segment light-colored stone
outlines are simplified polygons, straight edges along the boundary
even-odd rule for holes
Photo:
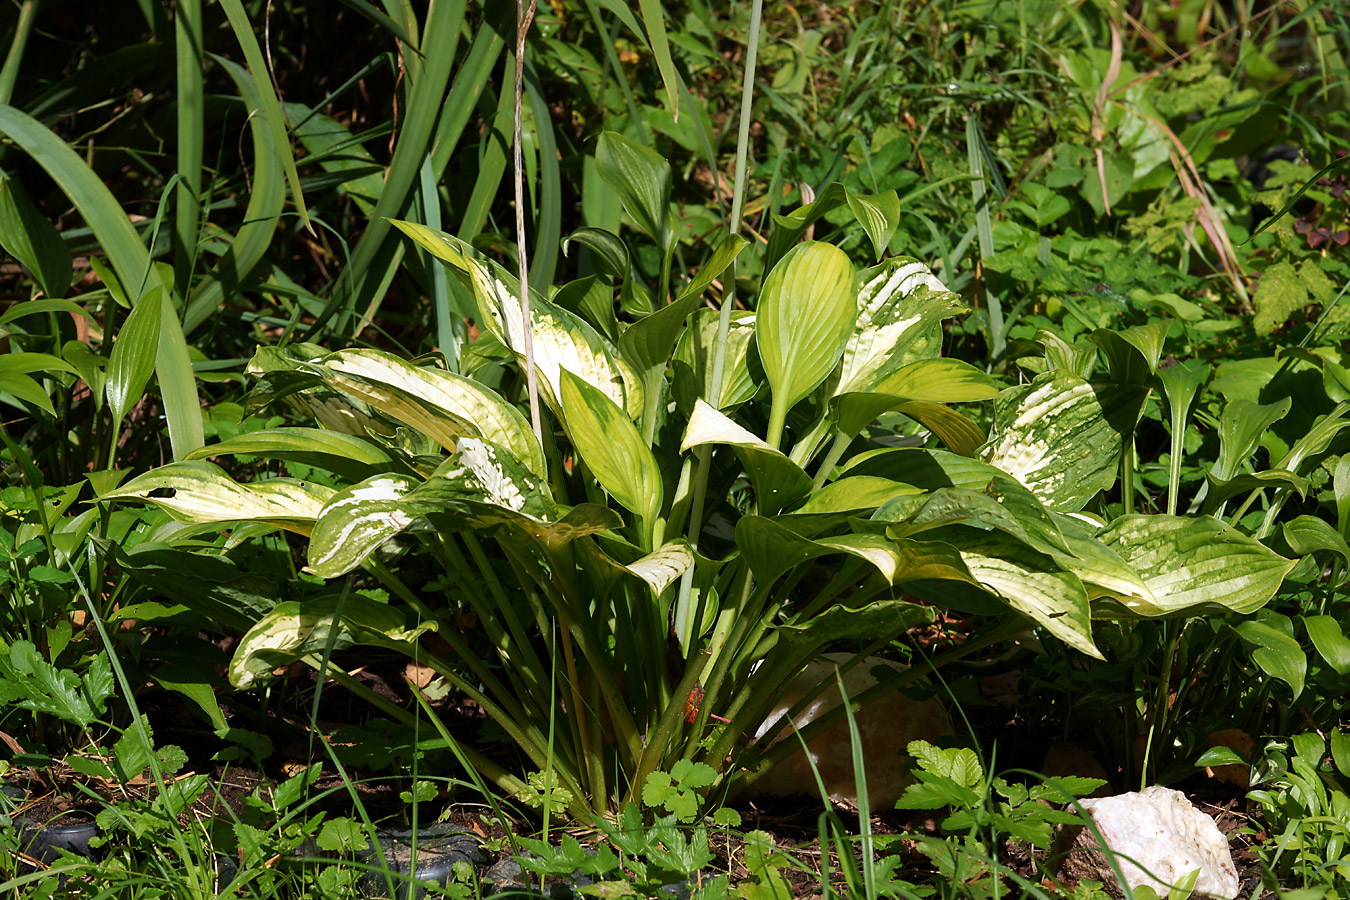
[[[874,811],[892,809],[909,780],[900,774],[906,748],[911,740],[933,741],[952,732],[946,713],[936,700],[915,701],[897,689],[867,703],[855,714],[867,777],[869,804]],[[811,757],[832,800],[856,806],[857,796],[847,719],[842,719],[808,742]],[[819,795],[806,755],[799,749],[752,783],[751,791],[764,796]],[[851,659],[850,653],[828,654],[807,666],[756,731],[756,740],[764,736],[799,700],[824,679],[833,681],[836,668]],[[845,690],[851,698],[878,683],[871,671],[880,665],[901,672],[905,667],[876,656],[862,661],[843,675]],[[837,684],[825,689],[792,720],[799,730],[842,703]],[[791,729],[784,729],[777,740],[798,741]]]
[[[1195,893],[1226,900],[1233,900],[1238,894],[1240,881],[1226,840],[1211,817],[1194,807],[1181,792],[1155,785],[1142,791],[1079,802],[1092,819],[1109,851],[1114,853],[1125,880],[1132,889],[1146,885],[1165,898],[1171,886],[1198,869],[1200,873],[1195,886]],[[1113,897],[1124,897],[1110,863],[1091,829],[1085,826],[1062,826],[1057,849],[1067,852],[1059,872],[1078,880],[1089,879],[1102,882]]]

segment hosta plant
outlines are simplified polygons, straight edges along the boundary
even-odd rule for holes
[[[483,707],[528,757],[536,773],[509,772],[465,747],[466,757],[502,787],[587,818],[633,796],[653,773],[685,760],[708,763],[719,775],[711,790],[729,789],[796,743],[783,740],[756,765],[747,739],[783,690],[825,646],[842,642],[862,658],[950,604],[991,621],[954,653],[968,653],[1034,627],[1093,657],[1092,600],[1112,597],[1115,613],[1154,615],[1210,602],[1252,608],[1269,598],[1290,562],[1208,518],[1134,517],[1105,531],[1071,514],[1111,482],[1137,397],[1053,378],[1074,400],[1041,410],[1042,382],[1006,393],[983,371],[939,355],[943,321],[964,311],[959,301],[918,261],[894,257],[862,271],[836,246],[800,240],[816,217],[846,203],[880,249],[900,212],[893,193],[868,197],[833,188],[807,207],[774,219],[761,283],[737,298],[730,268],[748,245],[733,235],[670,298],[667,251],[650,313],[635,302],[626,242],[593,228],[571,238],[592,250],[599,272],[522,302],[517,278],[451,236],[408,222],[398,226],[473,290],[483,331],[464,358],[466,374],[373,349],[261,348],[251,363],[255,404],[285,403],[318,424],[246,433],[122,484],[103,499],[147,500],[190,522],[251,522],[288,530],[306,539],[308,570],[331,579],[361,570],[389,590],[390,603],[356,592],[321,602],[280,604],[249,631],[235,651],[229,677],[247,688],[285,662],[363,643],[404,651]],[[597,161],[621,191],[629,217],[664,251],[672,240],[665,161],[607,134]],[[242,483],[205,458],[236,454],[292,461],[332,471],[334,487],[282,477]],[[1053,474],[1031,464],[1054,427],[1074,428],[1082,442]],[[950,404],[998,397],[999,432],[992,439]],[[537,425],[527,417],[526,361],[532,361],[540,410]]]

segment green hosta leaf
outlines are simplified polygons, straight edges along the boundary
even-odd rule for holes
[[[559,288],[552,296],[553,302],[562,308],[579,315],[595,327],[609,340],[617,341],[619,337],[619,327],[613,304],[614,291],[612,283],[608,277],[600,274],[593,274],[573,281]]]
[[[387,540],[410,526],[418,517],[403,500],[418,484],[418,480],[400,475],[381,474],[339,491],[330,498],[314,525],[309,548],[307,570],[326,578],[336,577],[354,569]]]
[[[860,455],[852,460],[841,474],[849,476],[874,476],[912,485],[924,490],[934,490],[945,487],[981,489],[992,479],[997,477],[1006,478],[1008,473],[985,462],[937,449],[903,448],[886,448]]]
[[[1243,399],[1235,399],[1226,406],[1221,416],[1219,429],[1220,447],[1218,458],[1209,473],[1219,482],[1226,482],[1235,476],[1244,462],[1255,452],[1261,438],[1270,427],[1289,412],[1293,400],[1286,398],[1273,403],[1262,405]]]
[[[986,461],[1019,479],[1049,507],[1062,511],[1076,511],[1100,491],[1110,487],[1115,481],[1123,435],[1132,435],[1147,392],[1143,388],[1089,383],[1065,371],[1056,370],[1037,377],[1031,384],[1009,389],[1002,394],[995,406],[996,430],[985,452]]]
[[[118,430],[127,412],[141,397],[154,370],[162,319],[160,295],[163,289],[156,286],[137,301],[131,313],[123,323],[114,342],[106,374],[105,388],[114,424],[114,430]]]
[[[693,296],[700,296],[737,258],[750,242],[739,235],[727,235],[722,240],[712,254],[699,269],[688,285],[680,291],[677,301]]]
[[[774,216],[774,227],[770,235],[764,261],[765,270],[771,269],[804,235],[812,223],[831,210],[846,202],[845,188],[835,181],[829,185],[811,202],[789,213]]]
[[[325,469],[349,478],[365,478],[372,470],[388,468],[391,461],[387,453],[369,440],[323,429],[296,427],[285,427],[246,433],[200,448],[187,455],[186,461],[228,455],[245,455],[295,461]]]
[[[988,590],[1000,597],[1012,607],[1028,616],[1070,647],[1095,658],[1102,658],[1092,639],[1088,598],[1086,590],[1078,578],[1058,565],[1051,557],[1038,553],[1019,541],[996,532],[986,534],[946,532],[943,539],[956,548],[973,576]]]
[[[561,399],[565,419],[572,441],[589,469],[602,486],[623,506],[641,517],[645,527],[649,527],[660,511],[663,497],[660,471],[654,456],[626,414],[601,392],[565,369],[560,372]]]
[[[1042,553],[1049,555],[1069,554],[1069,548],[1056,522],[1032,493],[1020,483],[1006,476],[993,476],[982,489],[942,488],[922,499],[903,497],[888,504],[873,515],[873,521],[897,522],[886,529],[888,536],[896,539],[911,538],[931,529],[954,524],[967,524],[983,529],[996,529],[1018,539]]]
[[[589,250],[592,255],[592,261],[597,272],[620,282],[627,278],[630,269],[629,254],[626,246],[618,236],[607,230],[591,226],[584,226],[575,230],[563,243],[564,253],[570,253],[571,244],[575,243]]]
[[[618,193],[625,210],[638,227],[664,250],[671,245],[674,238],[669,225],[669,211],[672,173],[669,162],[658,153],[615,132],[603,132],[599,137],[595,157],[598,172],[608,185]]]
[[[851,210],[870,238],[878,260],[883,256],[898,227],[901,213],[901,206],[898,196],[893,189],[874,195],[855,194],[852,190],[846,190],[846,200]]]
[[[692,412],[697,401],[702,399],[720,410],[731,409],[752,399],[759,390],[762,378],[756,378],[751,369],[752,362],[757,365],[757,359],[751,360],[749,351],[755,336],[754,313],[733,312],[729,328],[720,396],[712,403],[711,379],[718,326],[718,311],[701,308],[695,312],[692,321],[677,344],[672,362],[673,376],[672,395],[685,413]]]
[[[119,568],[165,599],[177,602],[210,621],[215,631],[223,627],[242,633],[274,606],[279,590],[275,580],[244,571],[229,558],[215,553],[186,551],[162,544],[142,542],[128,552],[115,542],[95,539],[100,550],[116,561]]]
[[[325,597],[303,602],[284,601],[248,631],[237,646],[229,667],[229,680],[236,689],[245,689],[253,685],[259,677],[311,654],[322,654],[332,638],[334,649],[340,650],[355,646],[374,646],[413,655],[418,634],[435,627],[430,622],[413,629],[407,628],[404,615],[395,609],[358,594],[350,594],[344,599],[342,620],[335,621],[339,597]]]
[[[788,457],[699,399],[691,415],[681,445],[681,453],[703,444],[729,444],[747,472],[755,489],[760,514],[771,515],[796,504],[810,493],[812,484],[810,476]]]
[[[1308,480],[1288,471],[1280,469],[1272,469],[1253,473],[1241,473],[1226,481],[1216,479],[1211,471],[1205,474],[1209,487],[1205,499],[1204,509],[1207,514],[1212,514],[1223,502],[1237,494],[1263,488],[1287,489],[1297,492],[1301,498],[1305,496],[1309,485]]]
[[[132,479],[113,490],[98,497],[98,501],[119,500],[137,500],[149,502],[165,510],[179,521],[189,523],[236,522],[260,522],[308,536],[325,502],[335,493],[333,488],[286,478],[243,484],[236,482],[210,462],[193,461],[172,463]]]
[[[1303,616],[1303,622],[1308,635],[1323,660],[1342,676],[1350,674],[1350,638],[1346,637],[1338,620],[1330,615]]]
[[[894,404],[891,409],[912,418],[928,429],[953,452],[965,456],[973,455],[979,447],[985,443],[986,437],[980,427],[962,414],[943,405],[915,400],[907,400]]]
[[[879,507],[898,496],[910,496],[920,494],[921,490],[913,486],[874,476],[847,476],[812,492],[807,501],[794,511],[793,515],[823,514],[845,512],[855,512]]]
[[[838,362],[856,321],[857,276],[846,254],[832,245],[809,241],[791,249],[765,278],[756,314],[756,338],[759,355],[773,393],[768,443],[776,447],[787,411],[826,378]]]
[[[1138,609],[1144,615],[1168,615],[1216,607],[1247,614],[1268,603],[1296,562],[1283,558],[1260,543],[1210,517],[1189,518],[1160,515],[1136,515],[1117,518],[1100,536],[1102,542],[1116,551],[1139,574],[1155,598],[1156,613]]]
[[[1293,698],[1297,699],[1303,690],[1306,671],[1306,657],[1301,646],[1291,635],[1267,622],[1256,620],[1248,620],[1237,625],[1235,630],[1252,652],[1252,659],[1268,675],[1289,685],[1293,693]]]
[[[1089,340],[1099,347],[1107,362],[1111,380],[1121,384],[1144,385],[1151,379],[1155,372],[1171,323],[1167,321],[1154,321],[1144,325],[1121,330],[1099,329],[1089,334]]]
[[[890,373],[908,364],[938,355],[942,321],[964,311],[958,295],[952,293],[921,263],[905,257],[898,257],[863,272],[857,298],[857,320],[843,351],[835,394],[878,391],[929,400],[939,398],[906,394],[893,388],[882,390],[879,386]]]
[[[69,288],[73,270],[72,256],[57,230],[31,202],[15,179],[0,175],[0,246],[32,273],[44,295],[50,298],[63,298]]]
[[[495,391],[468,378],[437,368],[414,365],[389,353],[376,350],[344,350],[317,361],[311,366],[333,387],[358,399],[391,418],[412,426],[452,452],[461,436],[479,437],[507,449],[540,478],[546,474],[544,455],[527,419]]]

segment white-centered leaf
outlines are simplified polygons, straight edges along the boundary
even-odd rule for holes
[[[1158,616],[1217,608],[1247,614],[1261,608],[1274,596],[1284,578],[1296,563],[1208,515],[1194,518],[1162,515],[1135,515],[1118,517],[1099,537],[1135,569],[1153,595]]]
[[[663,491],[660,470],[655,458],[626,414],[605,395],[564,368],[560,376],[561,398],[565,421],[574,445],[593,475],[617,502],[650,523],[661,510]]]
[[[333,488],[288,478],[281,478],[252,483],[237,483],[216,465],[202,461],[168,463],[99,496],[98,500],[144,500],[162,508],[179,521],[191,524],[221,522],[261,522],[308,536],[325,503],[335,492]]]

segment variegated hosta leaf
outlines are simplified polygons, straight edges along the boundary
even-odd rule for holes
[[[387,540],[405,529],[418,518],[419,511],[405,501],[405,497],[420,483],[417,479],[399,475],[381,474],[339,491],[330,500],[315,524],[309,548],[307,570],[326,578],[337,577],[357,567]]]
[[[1037,377],[1032,383],[1009,389],[1000,396],[995,407],[996,430],[983,455],[986,461],[1010,474],[1032,489],[1048,507],[1061,511],[1074,511],[1115,482],[1123,437],[1132,435],[1147,394],[1146,389],[1105,383],[1089,383],[1065,371],[1056,370]]]
[[[1002,531],[1046,555],[1069,554],[1069,549],[1057,523],[1029,490],[1015,480],[1003,475],[995,475],[981,489],[943,488],[926,495],[899,498],[878,509],[872,521],[896,522],[887,528],[887,535],[895,539],[913,538],[933,529],[960,524]]]
[[[776,447],[787,411],[819,384],[832,372],[853,330],[856,317],[857,274],[846,254],[833,245],[808,241],[791,249],[764,279],[756,314],[756,344],[766,377],[774,393],[767,443]]]
[[[435,626],[429,622],[411,630],[407,627],[404,615],[397,610],[359,594],[349,594],[343,602],[342,619],[335,621],[339,597],[326,597],[303,602],[287,601],[280,603],[246,633],[236,649],[229,668],[229,679],[234,688],[245,689],[252,686],[259,677],[311,654],[322,654],[332,638],[334,649],[341,650],[358,645],[382,647],[413,655],[417,636]]]
[[[326,351],[314,344],[293,344],[284,348],[260,347],[248,364],[246,373],[258,379],[249,394],[247,408],[252,411],[264,408],[277,401],[283,401],[301,414],[313,419],[324,429],[358,437],[386,432],[386,428],[377,424],[368,405],[354,398],[347,398],[327,387],[316,373],[305,368],[305,362],[324,356]]]
[[[918,360],[937,356],[940,346],[940,322],[963,311],[958,295],[951,292],[921,262],[898,256],[862,273],[862,284],[857,296],[857,317],[853,332],[844,348],[835,394],[872,391],[892,371]]]
[[[534,361],[542,382],[541,393],[554,411],[558,411],[559,370],[564,367],[603,392],[635,419],[642,411],[641,387],[636,373],[619,358],[605,339],[589,324],[531,290],[530,309]],[[414,223],[395,221],[397,227],[436,257],[468,273],[480,311],[482,325],[524,365],[526,329],[520,303],[518,280],[503,268],[487,260],[478,260],[472,247],[443,232]]]
[[[1156,599],[1139,574],[1118,553],[1095,536],[1096,528],[1073,516],[1053,514],[1070,552],[1066,555],[1055,555],[1056,560],[1068,570],[1078,576],[1088,591],[1090,600],[1109,599],[1131,613],[1139,615],[1157,615]],[[1103,618],[1103,611],[1094,606],[1094,617]],[[1106,610],[1106,617],[1110,617],[1110,611]]]
[[[681,577],[694,562],[694,553],[688,543],[682,539],[667,543],[648,554],[626,565],[619,562],[603,552],[596,553],[607,565],[640,579],[650,587],[654,596],[658,596],[668,587]]]
[[[691,322],[676,347],[672,362],[673,376],[672,394],[681,409],[688,413],[701,398],[720,410],[734,408],[752,399],[760,388],[763,378],[756,378],[751,366],[758,368],[758,357],[749,353],[755,335],[754,314],[747,312],[733,312],[729,328],[720,395],[714,403],[711,399],[711,379],[719,321],[718,311],[708,309],[695,311]]]
[[[296,427],[283,427],[246,433],[197,449],[186,456],[187,461],[227,455],[246,455],[272,459],[291,460],[319,467],[346,477],[358,479],[368,476],[372,470],[384,470],[391,462],[389,455],[382,449],[368,440],[343,433],[323,429]]]
[[[988,590],[1000,597],[1016,610],[1025,614],[1066,644],[1092,657],[1103,658],[1092,640],[1088,594],[1081,581],[1050,558],[1031,549],[1026,544],[997,532],[982,533],[953,531],[944,534],[944,540],[956,548],[972,575]]]
[[[737,522],[736,535],[738,548],[759,581],[770,582],[800,563],[825,555],[842,553],[858,557],[870,563],[893,584],[905,579],[905,559],[892,542],[879,535],[855,534],[811,540],[774,520],[749,514]]]
[[[655,458],[630,419],[605,395],[565,369],[561,373],[561,397],[565,421],[574,445],[595,478],[616,501],[637,515],[649,527],[661,509],[663,489],[660,470]]]
[[[1099,537],[1137,571],[1153,595],[1155,611],[1137,610],[1142,615],[1165,615],[1219,608],[1245,614],[1260,608],[1272,598],[1296,562],[1283,557],[1253,539],[1208,516],[1192,518],[1161,515],[1134,515],[1117,518]]]
[[[310,365],[331,386],[370,405],[374,409],[425,434],[452,452],[460,436],[480,437],[511,452],[538,477],[546,477],[545,458],[526,417],[494,391],[470,379],[441,369],[414,365],[382,350],[343,350],[316,361]]]
[[[201,460],[168,464],[131,480],[100,496],[98,500],[142,500],[159,506],[180,522],[195,524],[218,522],[262,522],[307,536],[325,503],[335,493],[333,488],[287,478],[279,478],[253,483],[237,483],[216,465]]]
[[[793,461],[700,399],[691,414],[681,446],[681,452],[703,444],[724,444],[731,447],[746,470],[755,489],[759,512],[764,515],[771,515],[790,507],[809,495],[812,485],[811,478]]]
[[[641,386],[637,374],[621,361],[602,336],[585,321],[536,294],[532,294],[530,307],[533,357],[540,378],[542,395],[552,408],[561,415],[560,396],[560,373],[565,368],[598,389],[634,419],[642,412]],[[505,273],[470,258],[469,271],[484,326],[513,353],[523,366],[525,357],[525,325],[517,292],[504,279]]]

